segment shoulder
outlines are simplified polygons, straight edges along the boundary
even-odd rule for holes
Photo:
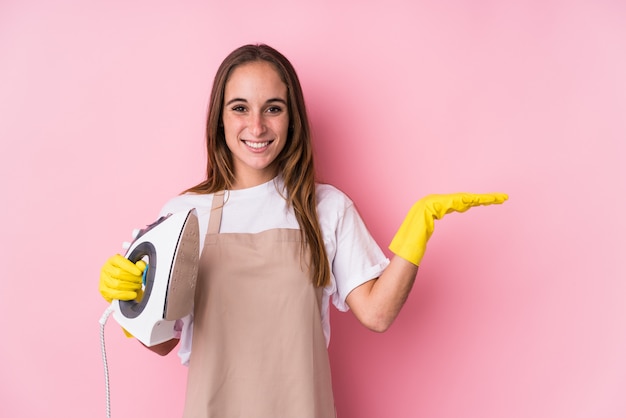
[[[321,214],[325,214],[335,212],[343,213],[348,208],[353,206],[352,200],[342,191],[333,185],[318,183],[316,186],[316,195],[318,212]]]
[[[174,197],[168,200],[163,206],[160,213],[161,216],[195,208],[201,210],[204,208],[210,208],[212,203],[213,194],[206,194],[186,193]]]

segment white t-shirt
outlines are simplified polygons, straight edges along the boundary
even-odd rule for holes
[[[331,283],[324,288],[322,303],[322,323],[327,345],[330,339],[329,306],[330,299],[339,311],[345,311],[349,309],[345,301],[349,293],[361,284],[378,277],[389,264],[389,260],[383,253],[370,234],[351,200],[342,192],[331,185],[317,184],[316,191],[318,215],[326,251],[331,267]],[[277,177],[270,182],[251,188],[226,192],[220,229],[221,233],[256,233],[271,229],[282,228],[300,229],[296,217],[279,191],[285,188],[281,178]],[[196,208],[200,231],[200,247],[202,251],[207,230],[213,196],[212,194],[184,194],[171,199],[161,210],[160,216]],[[191,353],[192,329],[193,318],[191,314],[182,320],[176,328],[181,330],[179,355],[183,364],[187,364]]]

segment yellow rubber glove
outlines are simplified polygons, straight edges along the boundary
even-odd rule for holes
[[[418,266],[425,252],[427,243],[434,230],[434,221],[440,219],[445,215],[452,212],[464,212],[475,206],[482,206],[502,203],[508,199],[507,195],[502,193],[486,194],[456,193],[457,194],[431,195],[421,199],[413,205],[389,246],[390,250],[395,254]]]
[[[101,270],[99,286],[100,293],[109,304],[113,299],[124,300],[139,300],[143,296],[142,285],[142,276],[147,264],[142,259],[134,263],[122,256],[118,254],[107,260]]]
[[[146,263],[142,260],[138,260],[136,264],[121,255],[118,254],[108,259],[102,268],[100,277],[99,288],[101,294],[107,302],[111,303],[112,299],[125,300],[134,300],[141,301],[143,294],[142,282],[143,278],[143,273],[146,267]],[[129,338],[134,337],[129,332],[122,328],[125,335]]]

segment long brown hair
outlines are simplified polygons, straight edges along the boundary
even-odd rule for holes
[[[282,174],[287,192],[286,200],[293,209],[301,230],[303,246],[307,244],[310,252],[313,284],[320,287],[325,286],[330,282],[330,268],[324,245],[316,209],[315,174],[310,129],[300,82],[293,65],[279,52],[265,44],[242,46],[229,54],[219,67],[214,80],[210,98],[206,129],[207,165],[206,180],[185,191],[206,194],[231,189],[235,179],[231,153],[226,144],[222,118],[225,85],[234,69],[242,64],[257,61],[268,61],[277,71],[288,90],[288,107],[290,119],[289,134],[284,148],[276,160],[278,172]]]

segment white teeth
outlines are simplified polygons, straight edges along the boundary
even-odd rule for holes
[[[246,145],[252,148],[259,149],[266,147],[270,143],[269,141],[265,142],[252,142],[244,141]]]

